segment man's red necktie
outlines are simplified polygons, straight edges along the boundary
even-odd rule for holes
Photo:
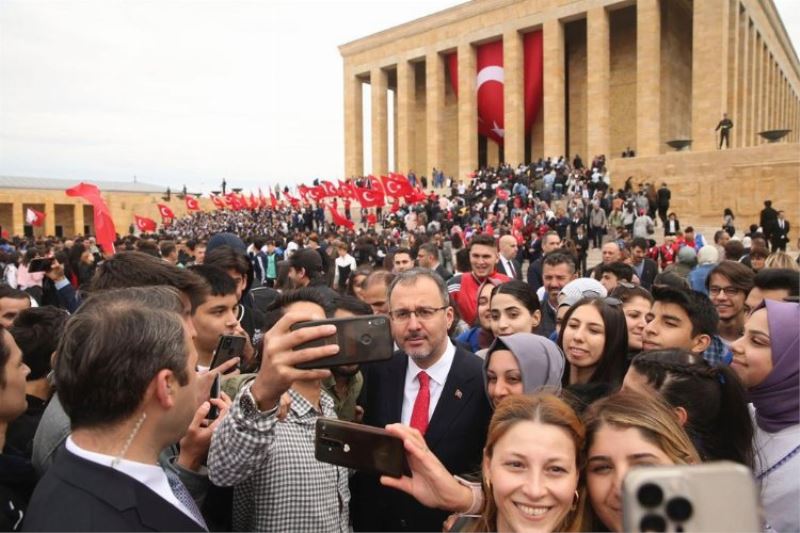
[[[430,392],[429,385],[430,377],[422,370],[417,376],[419,383],[419,390],[413,408],[410,424],[411,427],[418,429],[423,436],[425,435],[429,421]]]

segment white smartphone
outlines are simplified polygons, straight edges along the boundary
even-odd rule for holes
[[[624,531],[633,532],[748,532],[761,531],[763,527],[758,490],[751,471],[742,465],[727,460],[696,465],[642,467],[631,470],[623,482],[623,519]]]

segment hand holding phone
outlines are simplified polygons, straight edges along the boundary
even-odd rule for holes
[[[212,384],[210,395],[210,400],[214,400],[220,398],[221,390],[221,379],[219,374],[216,374]],[[220,412],[218,408],[213,401],[212,402],[208,414],[206,418],[209,420],[216,420],[219,416]]]
[[[245,348],[246,338],[242,336],[234,335],[222,335],[219,339],[218,344],[213,357],[210,368],[212,369],[216,368],[227,361],[236,357],[241,358]]]
[[[289,389],[294,381],[324,379],[331,375],[328,370],[305,370],[297,368],[296,365],[335,354],[339,351],[338,345],[332,344],[298,350],[294,349],[303,343],[336,334],[336,326],[326,325],[304,328],[292,331],[291,326],[298,322],[322,319],[318,314],[291,312],[285,315],[264,335],[261,366],[250,390],[257,403],[257,407],[263,411],[275,408],[281,395]]]
[[[329,344],[337,344],[340,349],[336,355],[329,357],[298,364],[296,368],[327,368],[337,366],[360,364],[387,360],[391,358],[393,351],[393,342],[389,320],[385,315],[368,315],[297,323],[291,327],[295,330],[327,324],[336,325],[336,336],[323,337],[297,346],[294,350],[299,350]]]
[[[48,272],[51,268],[54,261],[54,257],[49,257],[47,258],[36,258],[32,259],[28,265],[28,272],[31,273],[44,272]]]
[[[406,458],[403,441],[380,428],[324,417],[316,419],[315,456],[317,460],[344,467],[371,472],[398,478],[410,472]]]

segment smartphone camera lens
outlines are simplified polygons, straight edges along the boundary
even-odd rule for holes
[[[366,345],[370,345],[372,341],[372,337],[367,334],[365,334],[361,336],[360,340],[361,344]]]
[[[690,501],[682,497],[676,497],[671,499],[667,502],[666,511],[668,517],[675,522],[683,522],[691,518],[693,511],[693,507]]]
[[[385,319],[383,318],[377,318],[370,322],[371,325],[379,326],[383,326],[385,323]]]
[[[648,514],[643,517],[640,522],[640,531],[645,532],[665,532],[667,524],[663,517],[659,515],[653,514]]]
[[[663,491],[658,485],[651,483],[646,483],[639,488],[637,494],[638,501],[645,507],[651,508],[660,505],[663,500]]]

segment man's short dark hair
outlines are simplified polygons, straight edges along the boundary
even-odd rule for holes
[[[300,302],[309,302],[319,305],[324,311],[326,317],[332,317],[335,309],[332,301],[328,301],[317,289],[310,287],[304,287],[297,289],[283,292],[267,307],[264,327],[264,331],[267,331],[273,327],[285,313],[285,308],[292,304]]]
[[[705,284],[707,289],[710,285],[712,276],[716,274],[724,277],[730,282],[732,286],[748,294],[753,287],[754,273],[752,269],[737,261],[723,260],[708,273]]]
[[[393,258],[397,256],[399,254],[407,254],[413,261],[414,257],[412,251],[408,248],[404,247],[400,247],[395,250],[393,254]]]
[[[631,242],[631,248],[639,248],[646,251],[649,249],[649,245],[647,239],[640,237],[635,237]]]
[[[596,275],[600,277],[605,273],[608,272],[614,275],[619,280],[631,282],[635,273],[634,269],[628,264],[619,261],[606,264],[602,263],[596,267]]]
[[[759,271],[755,276],[753,280],[754,286],[762,290],[788,290],[790,298],[800,296],[800,272],[790,269],[766,268]]]
[[[294,252],[289,260],[290,266],[296,270],[303,269],[308,280],[314,280],[322,276],[323,272],[323,264],[321,255],[318,251],[310,248],[305,248]]]
[[[438,261],[439,257],[439,250],[436,244],[432,242],[428,242],[419,246],[418,251],[425,251],[429,255],[433,257]]]
[[[170,255],[177,250],[177,246],[174,241],[169,240],[163,241],[159,244],[159,248],[161,257],[166,257]]]
[[[561,251],[554,251],[544,256],[542,262],[542,268],[546,265],[551,266],[556,266],[562,264],[566,264],[569,266],[571,273],[575,273],[576,269],[576,262],[574,257],[569,253]]]
[[[437,286],[438,291],[441,297],[442,305],[450,305],[450,299],[445,282],[437,273],[429,269],[416,267],[409,270],[396,274],[387,289],[387,300],[391,300],[391,295],[397,285],[412,285],[422,278],[426,278],[432,280]]]
[[[51,358],[63,333],[66,322],[69,316],[64,310],[53,306],[44,306],[24,310],[18,315],[9,331],[23,353],[23,361],[32,370],[26,380],[33,381],[46,377],[51,369]]]
[[[209,296],[225,296],[235,294],[237,289],[236,283],[230,275],[219,267],[207,264],[193,265],[187,269],[196,274],[205,280],[207,285],[207,292],[203,299],[203,302]]]
[[[714,234],[714,243],[717,244],[721,241],[724,234],[728,234],[726,230],[720,229],[721,230],[717,230]]]
[[[357,316],[371,315],[373,313],[371,308],[369,305],[353,296],[349,295],[337,295],[332,302],[335,310],[342,310],[347,311]]]
[[[137,287],[96,293],[87,299],[67,323],[64,334],[58,346],[55,367],[59,398],[71,422],[72,429],[109,426],[122,421],[134,414],[141,403],[149,384],[159,371],[166,369],[173,371],[180,385],[188,384],[186,340],[181,316],[183,305],[177,291],[170,287]]]
[[[482,245],[487,246],[492,248],[496,248],[496,241],[494,237],[490,235],[486,234],[479,234],[472,237],[469,243],[468,250],[472,251],[471,250],[473,246],[478,245]]]
[[[204,299],[207,289],[205,281],[189,270],[181,268],[144,253],[133,251],[119,253],[99,264],[91,283],[91,292],[97,292],[106,290],[136,287],[145,287],[161,285],[173,287],[187,295],[194,309]]]
[[[688,289],[680,289],[663,285],[653,287],[652,293],[654,302],[670,303],[680,306],[688,316],[692,325],[691,335],[694,337],[701,334],[716,335],[718,330],[719,315],[712,302],[705,294]]]
[[[140,239],[137,243],[137,250],[142,253],[155,257],[159,257],[159,249],[157,244],[154,240],[150,239]]]
[[[745,249],[743,243],[738,240],[731,239],[724,247],[725,254],[725,258],[728,260],[738,261],[744,254]]]
[[[0,299],[4,298],[19,299],[17,300],[26,299],[30,299],[30,295],[22,290],[16,289],[7,285],[0,285]]]
[[[233,270],[243,276],[247,276],[250,270],[251,265],[247,257],[229,245],[222,245],[215,248],[206,254],[204,264],[215,266],[224,270]]]

